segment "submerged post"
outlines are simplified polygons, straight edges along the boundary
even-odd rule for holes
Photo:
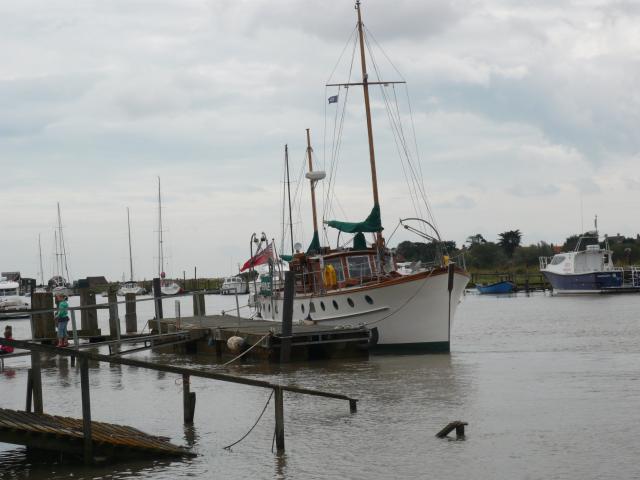
[[[80,356],[80,363],[81,390],[82,402],[83,431],[84,443],[84,460],[85,464],[91,464],[93,456],[92,447],[92,433],[90,401],[89,379],[88,366],[88,360],[86,356]]]
[[[274,388],[275,406],[275,429],[276,445],[277,453],[281,453],[285,450],[284,427],[284,418],[283,395],[283,391],[281,387],[278,386]]]
[[[185,374],[184,373],[182,377],[183,381],[183,416],[185,424],[192,424],[193,422],[195,412],[196,396],[195,392],[190,392],[190,376]]]
[[[41,368],[40,352],[32,351],[31,354],[31,375],[32,379],[33,401],[33,412],[43,414],[43,395],[42,391]]]
[[[128,333],[136,333],[138,329],[137,328],[136,298],[134,293],[128,293],[125,295],[126,309],[125,317],[126,331]]]
[[[293,304],[295,289],[295,281],[294,273],[288,270],[285,274],[283,309],[281,339],[280,362],[285,363],[290,361],[291,348],[292,330]]]

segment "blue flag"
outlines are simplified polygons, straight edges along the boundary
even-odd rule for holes
[[[333,95],[335,96],[331,96],[328,98],[328,102],[329,104],[333,103],[337,103],[338,101],[338,95]]]

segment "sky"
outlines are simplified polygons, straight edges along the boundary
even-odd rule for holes
[[[162,179],[167,275],[216,276],[231,274],[249,255],[250,234],[263,232],[281,244],[284,144],[288,144],[294,191],[305,161],[305,129],[310,127],[316,167],[329,171],[335,104],[327,105],[327,80],[346,81],[349,52],[338,61],[356,23],[352,0],[38,0],[9,0],[0,3],[0,203],[2,207],[0,269],[34,277],[38,274],[38,239],[41,235],[45,279],[52,275],[57,201],[60,205],[71,276],[104,275],[116,281],[128,270],[126,207],[130,208],[135,278],[152,278],[157,271],[157,176]],[[640,234],[640,28],[640,3],[634,1],[572,0],[445,0],[363,0],[363,24],[383,49],[375,52],[386,80],[407,80],[397,91],[404,100],[402,119],[416,138],[411,143],[441,237],[461,243],[476,232],[493,241],[503,230],[521,229],[524,243],[557,242],[590,226],[596,213],[601,233]],[[361,93],[352,87],[346,115],[331,211],[325,206],[327,179],[318,183],[321,218],[340,215],[342,220],[362,221],[372,207],[366,132]],[[383,224],[391,246],[403,240],[420,240],[402,229],[391,235],[400,219],[414,214],[379,88],[372,90],[372,108]],[[312,233],[308,185],[294,192],[294,240],[307,245]]]

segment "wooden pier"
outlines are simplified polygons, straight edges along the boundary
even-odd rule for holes
[[[21,445],[44,450],[53,450],[69,454],[83,456],[85,447],[83,419],[12,410],[0,408],[0,442]],[[91,449],[94,457],[109,459],[136,458],[143,456],[161,457],[175,457],[194,456],[195,454],[183,447],[174,445],[165,438],[149,435],[132,427],[92,421],[90,426],[91,436]]]
[[[281,361],[281,350],[285,339],[290,340],[290,360],[294,361],[354,357],[367,357],[370,332],[364,327],[343,328],[321,325],[306,325],[294,324],[290,335],[283,335],[283,322],[244,318],[228,315],[206,315],[202,316],[163,319],[160,323],[162,333],[166,334],[177,330],[193,331],[195,337],[201,337],[196,341],[192,353],[214,355],[219,358],[235,356],[252,347],[246,356],[256,360],[276,362]],[[228,342],[231,337],[240,337],[243,341],[242,346],[235,350],[229,347]]]

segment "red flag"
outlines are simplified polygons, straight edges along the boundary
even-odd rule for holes
[[[245,262],[240,270],[242,272],[252,267],[263,264],[268,262],[268,261],[273,255],[273,251],[272,244],[269,244],[265,249],[257,253],[251,258]]]

